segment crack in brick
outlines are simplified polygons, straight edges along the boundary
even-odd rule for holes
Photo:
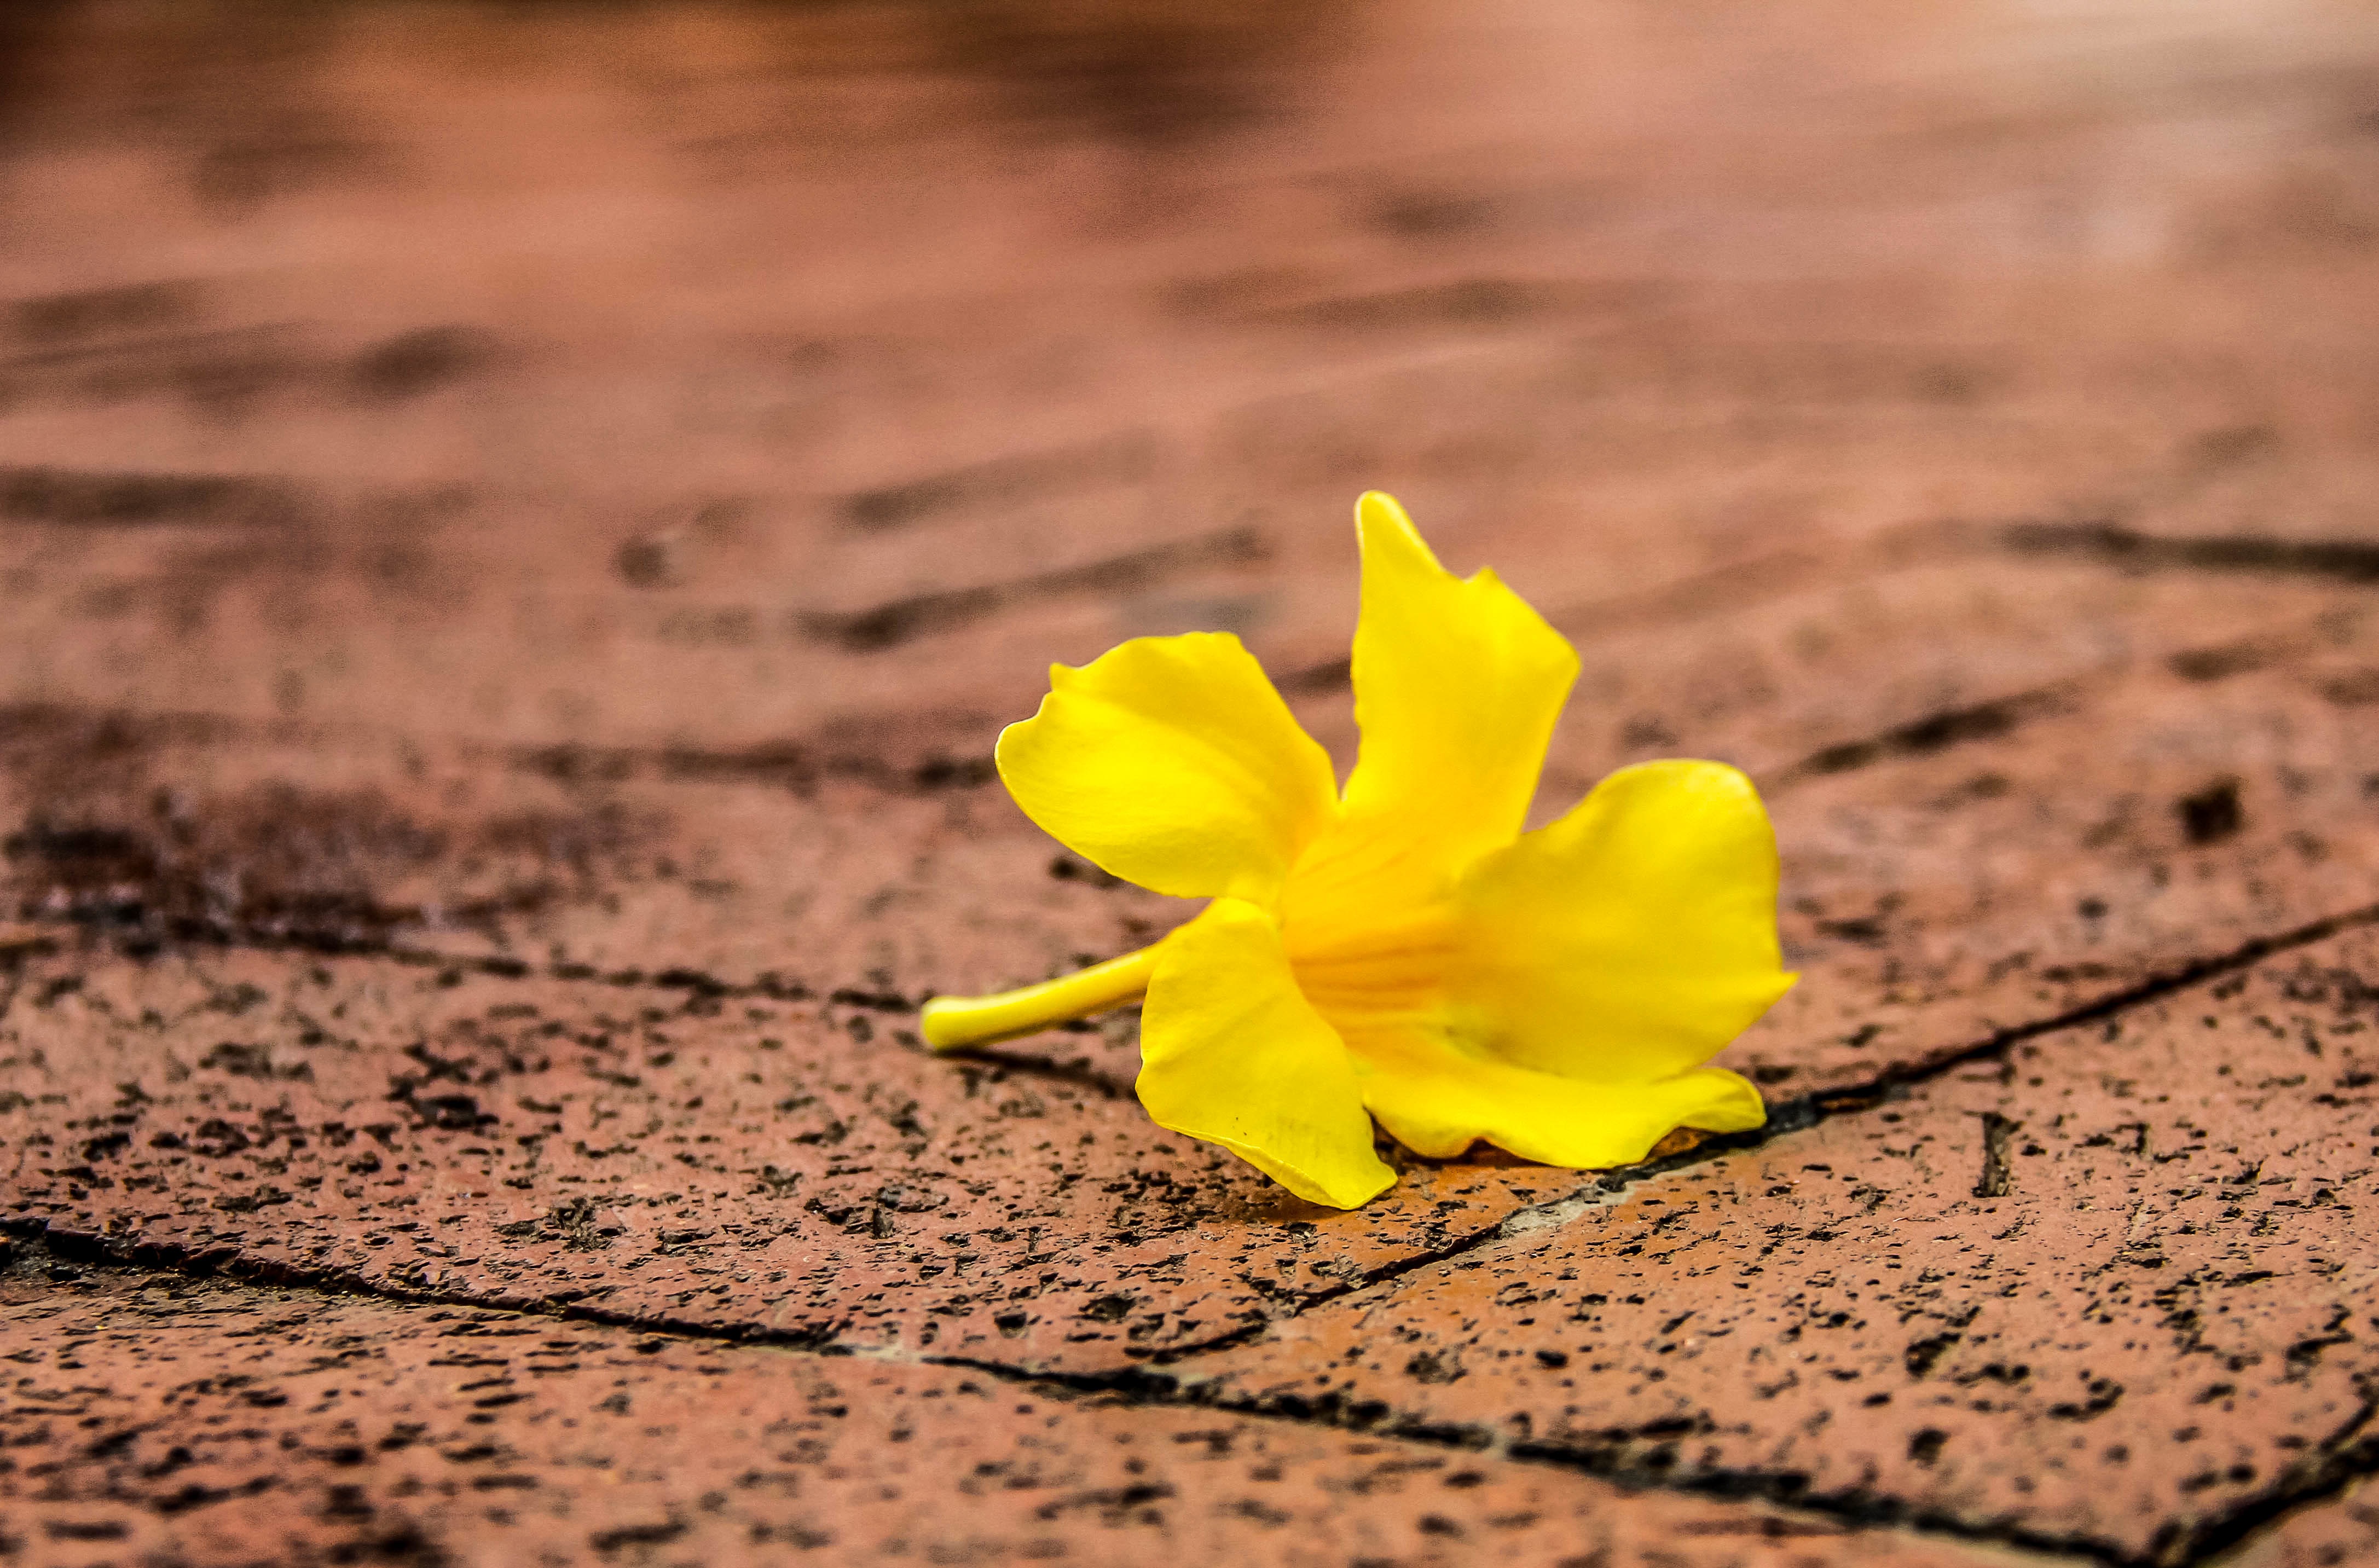
[[[983,788],[996,777],[988,756],[956,757],[936,753],[904,766],[876,756],[815,748],[797,741],[761,743],[741,749],[604,747],[574,743],[518,749],[509,754],[509,766],[566,786],[588,782],[614,783],[646,776],[675,783],[746,783],[784,790],[798,795],[810,795],[827,780],[870,788],[895,795],[928,795]]]
[[[1772,794],[1811,778],[1854,771],[1896,758],[1928,755],[1968,742],[1999,738],[2035,719],[2074,712],[2093,681],[2077,679],[1954,708],[1938,710],[1867,737],[1830,744],[1759,780],[1762,790]]]
[[[891,600],[865,609],[845,612],[813,611],[800,616],[797,623],[804,634],[852,653],[870,653],[961,626],[1013,605],[1083,594],[1113,593],[1143,587],[1181,573],[1201,568],[1254,564],[1269,559],[1272,546],[1258,530],[1239,527],[1081,565],[1053,570],[1007,583],[926,593]]]
[[[2222,573],[2249,573],[2312,577],[2360,585],[2379,581],[2379,546],[2363,540],[2318,539],[2290,540],[2247,536],[2166,537],[2140,532],[2110,520],[2065,524],[2021,523],[2006,525],[2000,535],[2004,549],[2015,554],[2075,556],[2113,563],[2131,569],[2172,569]]]
[[[1604,1441],[1593,1446],[1504,1439],[1484,1425],[1397,1419],[1384,1402],[1326,1397],[1215,1398],[1169,1375],[1137,1368],[1105,1373],[1035,1372],[984,1359],[927,1357],[924,1360],[992,1375],[1020,1387],[1097,1394],[1151,1407],[1192,1408],[1383,1437],[1575,1471],[1623,1485],[1739,1502],[1757,1501],[1805,1513],[1851,1528],[1894,1528],[2119,1568],[2201,1568],[2296,1509],[2320,1502],[2379,1469],[2379,1437],[2359,1436],[2379,1405],[2368,1403],[2303,1465],[2273,1488],[2194,1527],[2169,1526],[2146,1553],[2131,1552],[2106,1540],[2029,1530],[2005,1522],[1975,1523],[1945,1511],[1915,1507],[1893,1496],[1856,1491],[1812,1494],[1799,1474],[1743,1468],[1700,1471],[1684,1479],[1637,1457],[1632,1444],[1687,1436],[1690,1425],[1671,1420],[1599,1434]]]
[[[171,934],[176,940],[219,948],[381,961],[502,980],[541,979],[633,989],[673,991],[722,999],[816,1000],[818,994],[812,986],[770,971],[744,981],[730,981],[684,965],[652,971],[632,968],[605,970],[574,961],[537,964],[500,955],[454,953],[419,947],[389,938],[336,930],[260,930],[226,920],[194,918],[176,922]],[[30,928],[49,927],[87,932],[142,957],[153,951],[153,936],[117,935],[104,918],[35,912],[25,923]],[[827,999],[887,1011],[913,1012],[920,1004],[886,993],[839,988]],[[43,951],[37,943],[15,943],[0,948],[0,966]]]

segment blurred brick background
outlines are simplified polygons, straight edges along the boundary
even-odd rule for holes
[[[2379,1559],[2379,15],[2360,5],[1316,0],[817,0],[733,4],[30,0],[0,9],[0,1562],[32,1563],[1283,1562],[2318,1564]],[[1345,765],[1355,494],[1395,490],[1457,571],[1491,563],[1579,644],[1587,669],[1549,763],[1543,814],[1628,760],[1712,755],[1760,779],[1782,835],[1792,997],[1727,1055],[1769,1095],[1773,1127],[1607,1174],[1406,1158],[1399,1188],[1359,1214],[1313,1211],[1138,1112],[1130,1015],[942,1061],[915,1041],[924,996],[1032,980],[1150,939],[1186,912],[1072,862],[1020,818],[988,772],[991,737],[1036,702],[1047,668],[1146,632],[1237,631]]]

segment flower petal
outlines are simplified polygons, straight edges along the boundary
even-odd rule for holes
[[[1261,909],[1235,899],[1221,899],[1165,940],[1143,1009],[1139,1096],[1153,1119],[1170,1129],[1226,1147],[1307,1201],[1354,1209],[1394,1184],[1395,1175],[1377,1157],[1352,1064],[1338,1036],[1296,989],[1274,920]]]
[[[1336,815],[1334,780],[1327,754],[1302,730],[1252,656],[1229,633],[1203,633],[1129,640],[1083,668],[1052,667],[1052,690],[1033,718],[1006,728],[996,750],[1001,777],[1025,814],[1054,837],[1110,874],[1162,893],[1185,897],[1231,896],[1270,904],[1296,855]]]
[[[1397,501],[1372,491],[1358,502],[1357,521],[1361,550],[1361,603],[1351,663],[1361,747],[1344,795],[1349,823],[1386,826],[1404,846],[1451,872],[1517,835],[1534,793],[1551,731],[1579,669],[1576,654],[1531,608],[1487,570],[1463,581],[1443,569]]]
[[[1765,1123],[1766,1108],[1753,1085],[1730,1070],[1705,1067],[1647,1082],[1604,1083],[1583,1081],[1467,1055],[1421,1028],[1390,1027],[1350,1034],[1366,1104],[1385,1128],[1406,1146],[1432,1158],[1453,1158],[1481,1139],[1530,1161],[1574,1168],[1603,1168],[1638,1162],[1665,1134],[1681,1126],[1719,1132],[1748,1130]]]
[[[1772,829],[1750,779],[1722,764],[1680,760],[1646,763],[1610,775],[1569,814],[1479,862],[1455,894],[1457,939],[1445,978],[1446,1025],[1466,1050],[1524,1067],[1605,1086],[1672,1080],[1707,1060],[1765,1012],[1797,978],[1781,971],[1776,927],[1778,862]]]

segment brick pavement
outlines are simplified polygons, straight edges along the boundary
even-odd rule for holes
[[[1855,6],[1670,15],[1547,6],[327,7],[301,18],[193,3],[26,12],[6,23],[0,300],[0,1129],[1,1562],[1208,1562],[2342,1563],[2379,1553],[2363,1483],[2374,1462],[2372,980],[2379,971],[2379,626],[2372,622],[2378,31],[2349,7],[2074,17],[1980,4],[1896,20]],[[987,774],[990,737],[1036,700],[1045,666],[1149,631],[1237,630],[1344,765],[1355,491],[1399,490],[1453,565],[1492,564],[1579,644],[1585,672],[1550,756],[1541,815],[1629,760],[1708,754],[1759,778],[1780,828],[1793,995],[1727,1054],[1770,1098],[1765,1135],[1672,1141],[1624,1173],[1401,1157],[1398,1187],[1358,1213],[1314,1211],[1138,1111],[1130,1014],[955,1059],[925,1056],[913,1030],[924,996],[1036,979],[1162,933],[1185,907],[1111,884],[1033,831]]]

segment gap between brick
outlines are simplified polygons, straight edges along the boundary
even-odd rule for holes
[[[187,1258],[179,1267],[160,1248],[134,1248],[130,1258],[99,1239],[18,1226],[28,1249],[70,1262],[185,1279],[218,1280],[226,1288],[270,1288],[550,1319],[647,1334],[837,1358],[851,1357],[974,1372],[1057,1399],[1096,1398],[1127,1407],[1203,1410],[1289,1426],[1339,1430],[1584,1474],[1626,1489],[1765,1503],[1853,1531],[1889,1529],[2015,1550],[2035,1557],[2121,1568],[2203,1568],[2296,1509],[2320,1502],[2379,1468],[2379,1436],[2365,1434],[2379,1405],[2368,1400],[2307,1463],[2268,1490],[2192,1527],[2170,1523],[2146,1552],[2133,1553],[2095,1537],[2053,1535],[2003,1523],[1980,1525],[1894,1497],[1856,1491],[1811,1495],[1802,1475],[1748,1469],[1707,1470],[1685,1478],[1628,1457],[1629,1440],[1676,1435],[1664,1424],[1660,1430],[1607,1433],[1601,1445],[1502,1440],[1487,1426],[1397,1419],[1384,1402],[1221,1397],[1171,1375],[1139,1367],[1092,1374],[1037,1371],[988,1360],[850,1348],[784,1334],[754,1334],[543,1303],[509,1306],[432,1292],[413,1292],[324,1274]]]
[[[1088,1374],[1042,1371],[968,1357],[894,1355],[838,1345],[833,1326],[794,1333],[681,1321],[538,1299],[490,1298],[411,1289],[339,1271],[307,1270],[244,1259],[229,1245],[199,1251],[20,1221],[9,1227],[20,1237],[66,1259],[187,1277],[224,1276],[242,1284],[536,1316],[656,1334],[827,1356],[861,1355],[969,1369],[1036,1388],[1106,1395],[1135,1405],[1190,1406],[1501,1453],[1513,1459],[1579,1470],[1626,1485],[1769,1502],[1811,1512],[1855,1527],[1890,1526],[2098,1562],[2112,1568],[2196,1568],[2298,1507],[2335,1495],[2359,1478],[2379,1472],[2379,1434],[2366,1434],[2379,1404],[2369,1400],[2304,1467],[2252,1499],[2193,1527],[2171,1525],[2147,1553],[2131,1553],[2104,1540],[2043,1535],[2009,1525],[1976,1525],[1865,1492],[1808,1496],[1804,1477],[1751,1470],[1717,1471],[1682,1479],[1628,1459],[1619,1439],[1598,1447],[1498,1440],[1488,1429],[1395,1421],[1384,1402],[1222,1400],[1163,1369],[1260,1336],[1271,1324],[1516,1235],[1561,1224],[1587,1207],[1615,1201],[1636,1186],[1880,1104],[1896,1092],[2042,1035],[2112,1017],[2190,986],[2379,921],[2375,903],[2250,941],[2058,1014],[2007,1029],[1923,1063],[1880,1073],[1865,1083],[1782,1103],[1760,1130],[1713,1138],[1673,1156],[1601,1174],[1584,1188],[1287,1303],[1275,1318],[1151,1359],[1151,1365]],[[862,1006],[900,1000],[863,997]]]

